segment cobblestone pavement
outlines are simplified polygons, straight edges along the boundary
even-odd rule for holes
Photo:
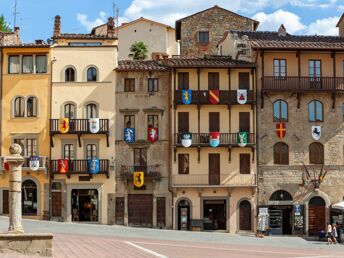
[[[37,232],[54,233],[53,256],[57,258],[90,257],[106,258],[107,257],[125,257],[132,258],[136,257],[183,258],[206,258],[210,257],[223,258],[227,257],[242,258],[246,257],[283,258],[344,258],[344,246],[340,245],[327,246],[325,242],[319,242],[305,241],[304,239],[296,237],[267,237],[262,239],[248,236],[241,236],[223,233],[191,232],[185,232],[166,230],[133,228],[127,227],[72,223],[65,223],[29,220],[24,220],[24,230],[31,233]],[[4,217],[0,217],[0,232],[5,232],[8,224],[8,218]],[[13,258],[26,258],[30,256],[22,256],[12,253],[0,253],[0,257]]]

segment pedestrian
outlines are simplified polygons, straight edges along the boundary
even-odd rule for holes
[[[338,235],[336,225],[336,223],[334,223],[332,227],[332,242],[333,240],[334,244],[336,244],[339,242],[337,241]]]
[[[332,240],[332,227],[331,223],[327,223],[327,229],[326,233],[327,232],[326,236],[327,238],[327,244],[329,245],[333,243]]]

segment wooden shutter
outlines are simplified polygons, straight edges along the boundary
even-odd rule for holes
[[[189,132],[189,113],[187,112],[179,112],[178,115],[178,132],[181,133],[185,132]]]
[[[217,72],[209,72],[208,75],[208,89],[211,90],[213,89],[218,90],[219,88],[219,73]]]
[[[219,116],[220,118],[220,113],[218,112],[209,112],[209,132],[220,132],[220,121]]]
[[[250,112],[239,112],[239,131],[242,132],[248,132],[249,134],[250,130]]]
[[[189,89],[189,73],[187,72],[178,72],[178,90],[187,89]]]
[[[52,192],[52,217],[61,217],[62,213],[62,192]]]
[[[178,174],[189,174],[189,154],[178,154]]]
[[[239,75],[239,89],[244,89],[249,90],[249,81],[250,81],[249,79],[250,73],[246,72],[240,72]]]
[[[310,163],[313,164],[324,164],[324,148],[322,144],[320,143],[311,143],[309,147],[309,155]]]
[[[240,154],[240,174],[250,174],[250,154]]]
[[[209,184],[212,185],[220,185],[220,154],[209,154]]]

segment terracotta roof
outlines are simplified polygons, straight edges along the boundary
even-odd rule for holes
[[[46,44],[42,44],[28,43],[22,43],[20,44],[13,44],[2,46],[4,48],[50,48],[50,45]]]
[[[144,61],[138,60],[133,61],[131,60],[124,60],[118,62],[118,67],[115,69],[118,71],[167,71],[170,69],[169,68],[164,61],[158,61],[148,60]]]
[[[176,67],[217,67],[221,68],[238,67],[255,67],[255,64],[253,63],[248,62],[240,60],[234,60],[229,57],[213,56],[215,57],[199,58],[192,58],[194,59],[186,58],[176,58],[168,59],[167,63],[168,61],[169,66]]]
[[[86,34],[62,33],[64,34],[62,34],[58,36],[54,36],[51,38],[56,39],[117,39],[117,37],[115,36],[102,35]]]
[[[262,31],[247,31],[231,30],[230,33],[236,33],[240,37],[247,35],[251,44],[252,48],[257,49],[301,49],[334,50],[344,50],[344,37],[334,36],[319,36],[315,35],[311,36],[307,35],[292,35],[287,33],[285,36],[278,35],[278,32]]]

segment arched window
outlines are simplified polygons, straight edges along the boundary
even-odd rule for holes
[[[75,80],[75,71],[74,69],[70,67],[69,69],[68,67],[65,71],[65,81],[68,82],[74,82]]]
[[[324,147],[321,143],[315,142],[309,145],[309,160],[310,164],[324,164]]]
[[[72,103],[68,103],[64,105],[64,118],[75,119],[76,119],[76,105]]]
[[[313,101],[309,102],[308,109],[309,117],[309,121],[312,122],[323,122],[323,105],[320,101],[316,100],[311,100]]]
[[[290,193],[284,190],[277,190],[279,191],[275,191],[270,197],[269,201],[293,201],[293,199]]]
[[[25,215],[37,215],[37,186],[35,182],[31,180],[25,180],[22,184],[22,214]]]
[[[93,81],[97,81],[97,69],[93,67],[89,67],[91,68],[88,68],[87,73],[87,80],[88,82]]]
[[[276,122],[287,122],[288,120],[288,105],[286,101],[280,100],[276,100],[273,104],[273,121]]]
[[[25,101],[23,97],[16,97],[14,100],[14,117],[24,117],[25,115]]]
[[[87,144],[86,147],[86,157],[87,161],[88,159],[97,158],[97,145],[95,144]]]
[[[86,117],[87,119],[92,118],[96,118],[98,117],[97,106],[95,103],[91,103],[86,105]]]
[[[274,164],[279,164],[288,165],[289,163],[289,148],[287,144],[282,142],[279,142],[274,145]]]
[[[37,98],[35,97],[29,97],[27,100],[26,104],[27,112],[27,117],[37,117]]]

